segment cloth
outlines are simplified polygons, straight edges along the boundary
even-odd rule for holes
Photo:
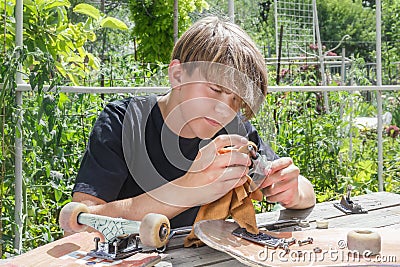
[[[245,228],[249,232],[255,234],[259,232],[257,227],[255,215],[255,211],[253,206],[252,199],[261,201],[263,197],[262,191],[258,189],[252,192],[250,189],[251,179],[247,174],[247,181],[244,185],[234,188],[221,198],[211,203],[201,206],[194,223],[203,220],[216,220],[220,219],[225,220],[230,216],[238,223],[240,227]],[[198,247],[204,245],[202,241],[200,241],[194,233],[194,227],[188,236],[184,239],[184,246],[189,247],[194,246]],[[238,150],[244,154],[248,151],[243,150],[244,146]],[[229,151],[224,151],[221,153],[226,153]],[[254,146],[256,147],[254,143],[250,142]]]
[[[189,168],[201,147],[205,142],[198,138],[183,138],[176,135],[166,127],[158,105],[156,95],[138,96],[112,102],[107,105],[97,118],[90,135],[86,150],[79,168],[73,192],[83,192],[101,198],[107,202],[134,197],[142,194],[146,191],[183,176]],[[228,126],[215,135],[230,133],[238,134],[246,137],[257,145],[260,153],[267,154],[273,158],[279,158],[269,146],[262,141],[255,128],[248,121],[244,121],[238,116]],[[170,220],[172,228],[192,225],[200,207],[193,207],[175,217]],[[181,158],[175,159],[174,154],[183,156]]]

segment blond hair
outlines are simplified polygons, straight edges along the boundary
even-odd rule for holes
[[[228,66],[231,70],[233,69],[237,72],[228,71],[230,75],[224,75],[223,80],[227,81],[224,83],[239,89],[234,92],[239,94],[242,99],[242,103],[241,107],[246,118],[250,118],[255,115],[262,103],[267,92],[267,71],[264,58],[250,37],[236,24],[222,20],[217,17],[205,17],[195,23],[183,34],[174,47],[172,54],[172,59],[178,59],[181,63],[196,62],[204,62],[219,63],[219,70],[221,65]],[[210,68],[206,68],[207,77],[216,76],[221,80],[221,72],[217,71],[210,71]],[[238,78],[243,76],[247,78]],[[225,70],[224,74],[228,74]]]

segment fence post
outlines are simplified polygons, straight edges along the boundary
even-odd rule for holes
[[[235,21],[234,8],[234,0],[228,0],[228,15],[231,22],[234,22]]]
[[[383,178],[383,140],[382,133],[383,129],[382,112],[382,92],[380,88],[376,91],[377,103],[377,121],[378,123],[377,128],[378,140],[377,144],[378,148],[378,176],[379,188],[378,186],[379,191],[384,191]],[[376,68],[377,86],[381,88],[382,84],[382,72],[381,49],[381,0],[376,0]]]
[[[14,212],[16,225],[15,230],[14,249],[20,255],[22,247],[23,225],[23,207],[22,166],[22,115],[23,117],[22,108],[22,92],[16,90],[16,107],[17,117],[15,143],[15,214]],[[15,8],[16,30],[16,46],[23,47],[23,0],[17,0]],[[20,72],[16,72],[16,83],[21,85],[22,81],[22,77]],[[23,66],[19,66],[20,70]]]

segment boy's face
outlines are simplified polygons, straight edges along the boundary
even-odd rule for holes
[[[240,108],[240,98],[229,90],[213,83],[206,82],[204,78],[200,77],[199,72],[195,70],[191,75],[183,73],[181,82],[179,97],[180,95],[178,107],[180,110],[184,120],[184,124],[182,128],[186,136],[187,134],[204,139],[211,138],[219,131],[234,119]]]

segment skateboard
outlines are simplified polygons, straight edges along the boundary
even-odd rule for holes
[[[159,262],[161,258],[158,251],[166,245],[170,231],[169,219],[163,215],[157,214],[147,214],[142,221],[134,221],[92,214],[88,213],[88,207],[81,203],[72,202],[64,206],[60,213],[59,222],[62,229],[69,232],[75,232],[75,234],[66,237],[0,263],[0,266],[78,266],[86,266],[88,265],[126,267],[130,266],[137,267],[152,266]],[[89,227],[97,231],[95,232],[88,232],[84,231]]]
[[[347,240],[347,234],[355,229],[338,228],[324,229],[307,229],[302,231],[282,232],[274,232],[262,229],[258,235],[253,235],[247,232],[236,223],[231,221],[217,220],[204,220],[195,224],[194,229],[196,236],[207,245],[212,248],[226,253],[235,258],[239,261],[249,266],[365,266],[378,266],[387,265],[389,266],[400,265],[400,255],[399,244],[400,232],[392,229],[379,228],[368,230],[367,229],[359,230],[360,233],[378,233],[381,239],[381,252],[375,255],[371,255],[370,251],[364,250],[360,252],[357,250],[348,248]]]

